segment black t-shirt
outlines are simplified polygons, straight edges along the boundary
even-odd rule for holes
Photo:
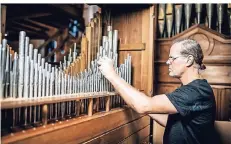
[[[210,144],[217,143],[214,127],[215,116],[216,112],[216,106],[213,91],[211,87],[206,80],[202,79],[198,79],[193,81],[186,85],[184,85],[177,89],[172,93],[166,94],[169,99],[175,107],[179,113],[173,114],[169,114],[167,123],[164,135],[164,144]]]

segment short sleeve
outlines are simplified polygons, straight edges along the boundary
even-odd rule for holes
[[[166,95],[171,102],[175,107],[180,114],[180,115],[185,116],[186,116],[195,111],[201,111],[207,108],[208,106],[208,104],[205,99],[203,99],[200,93],[196,90],[191,87],[184,87],[184,86],[182,87],[177,89],[171,93],[166,94]]]

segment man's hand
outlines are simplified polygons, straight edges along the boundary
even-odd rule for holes
[[[115,76],[116,74],[116,73],[113,66],[113,60],[106,57],[102,57],[104,58],[99,58],[101,59],[97,62],[99,66],[99,68],[102,74],[108,79],[109,79]]]

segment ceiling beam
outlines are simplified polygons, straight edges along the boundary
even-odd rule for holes
[[[52,29],[57,28],[50,25],[48,25],[44,23],[43,23],[33,20],[29,19],[25,19],[25,21],[27,21],[36,25],[50,29]]]
[[[42,25],[35,24],[25,20],[17,20],[17,22],[21,23],[34,27],[38,28],[44,31],[50,31],[48,30],[53,29],[53,27],[50,28],[41,26]]]
[[[33,13],[35,14],[31,14],[22,16],[11,17],[7,20],[10,21],[22,19],[36,18],[39,17],[51,16],[53,14],[51,13]]]
[[[80,8],[78,9],[69,5],[65,4],[52,4],[52,6],[60,10],[60,12],[66,13],[65,14],[70,16],[71,17],[76,19],[80,19],[81,18],[83,13],[83,9]]]
[[[23,27],[31,29],[37,31],[42,31],[42,29],[29,25],[23,24],[25,23],[21,23],[14,21],[11,22],[18,25],[19,25]]]
[[[44,38],[45,39],[49,38],[48,37],[48,35],[42,32],[38,32],[37,30],[37,32],[26,29],[15,27],[13,27],[12,25],[11,30],[16,30],[17,33],[18,31],[18,35],[20,31],[25,31],[28,36],[28,33],[40,36]]]
[[[46,25],[48,25],[52,27],[60,29],[58,28],[66,28],[67,26],[66,27],[58,22],[59,21],[51,19],[49,19],[51,20],[47,19],[39,18],[41,19],[37,18],[39,19],[31,19],[37,22],[42,23]]]

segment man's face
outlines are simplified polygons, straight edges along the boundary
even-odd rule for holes
[[[184,72],[186,67],[186,61],[185,57],[180,54],[181,49],[181,45],[180,43],[176,43],[175,45],[174,43],[170,49],[169,58],[167,62],[166,63],[169,67],[169,74],[171,77],[180,78]]]

